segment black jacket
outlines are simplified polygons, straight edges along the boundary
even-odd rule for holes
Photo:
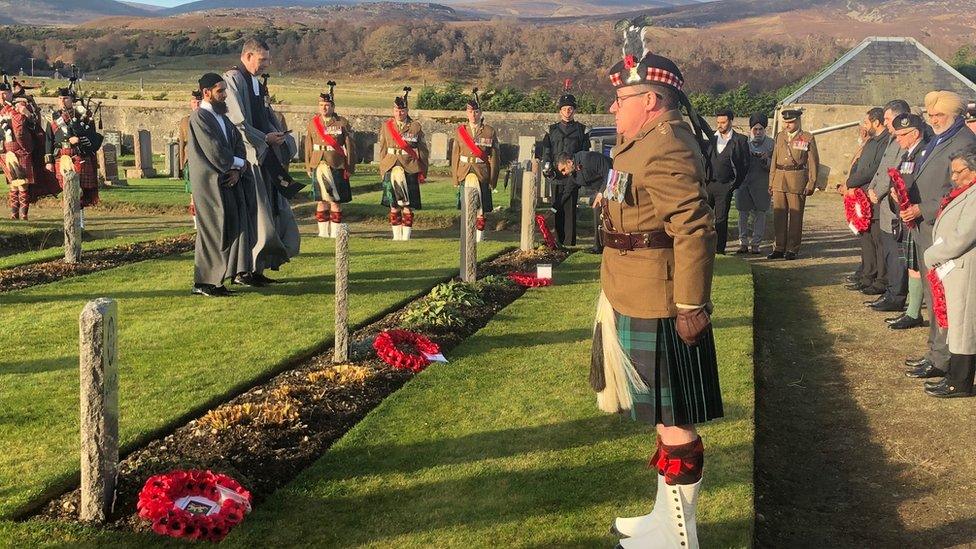
[[[574,176],[576,186],[580,188],[584,188],[590,193],[595,194],[602,191],[605,187],[607,179],[607,175],[612,166],[612,162],[608,157],[601,153],[593,151],[580,151],[573,155],[574,164],[576,169]]]
[[[868,140],[864,145],[860,156],[852,168],[846,184],[847,188],[863,188],[870,184],[876,173],[879,167],[890,139],[889,133],[886,128],[883,132]]]
[[[571,121],[565,124],[561,122],[551,125],[542,141],[541,160],[543,164],[548,163],[552,169],[555,169],[555,159],[563,151],[573,156],[576,152],[590,150],[590,139],[584,125],[576,121]]]
[[[748,139],[743,135],[733,131],[730,140],[721,153],[717,153],[717,135],[713,135],[710,140],[710,157],[712,181],[721,184],[732,184],[732,190],[737,189],[743,182],[748,172],[750,157]]]

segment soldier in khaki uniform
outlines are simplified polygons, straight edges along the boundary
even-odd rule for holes
[[[189,123],[190,115],[188,114],[180,120],[178,127],[178,134],[179,160],[178,171],[185,184],[185,192],[190,193],[190,180],[188,170],[187,146],[189,139]],[[189,102],[191,113],[195,111],[199,108],[203,93],[199,90],[193,90]],[[197,223],[194,202],[191,194],[189,209],[189,213],[193,218],[195,228]]]
[[[655,426],[658,444],[650,462],[657,468],[657,494],[652,512],[641,516],[616,519],[611,530],[621,537],[620,548],[698,548],[695,509],[701,483],[704,449],[694,425],[724,416],[710,318],[710,298],[716,234],[705,187],[707,137],[711,131],[682,93],[683,76],[672,60],[649,53],[640,61],[631,54],[609,71],[617,95],[612,107],[620,140],[612,152],[613,163],[603,195],[601,291],[596,318],[590,379],[601,410],[613,413],[627,411],[633,420]],[[683,120],[681,106],[686,107],[691,126]]]
[[[357,158],[353,131],[347,119],[335,113],[334,82],[329,80],[330,92],[319,94],[319,113],[309,121],[306,129],[305,152],[305,164],[307,173],[313,181],[313,196],[318,202],[315,216],[318,224],[318,237],[335,238],[341,219],[341,204],[351,201],[352,197],[349,179],[354,172]]]
[[[484,122],[476,87],[472,98],[466,105],[467,124],[458,127],[451,155],[451,162],[454,185],[459,188],[458,197],[458,206],[460,210],[466,187],[476,189],[479,205],[476,222],[477,235],[476,240],[481,242],[486,224],[484,212],[493,210],[492,192],[496,187],[499,174],[499,155],[496,131]]]
[[[818,175],[819,157],[814,136],[800,128],[800,118],[803,111],[796,109],[786,109],[781,112],[784,128],[776,137],[770,167],[769,190],[773,201],[775,242],[773,251],[766,258],[792,260],[796,259],[802,236],[803,215],[806,197],[814,193]]]
[[[429,150],[426,144],[420,123],[409,118],[408,97],[411,88],[403,87],[404,95],[394,99],[393,117],[384,122],[379,131],[379,143],[382,156],[379,164],[380,172],[383,177],[383,190],[381,204],[390,208],[390,221],[394,240],[409,240],[414,219],[413,212],[422,208],[420,186],[426,180],[429,158]]]

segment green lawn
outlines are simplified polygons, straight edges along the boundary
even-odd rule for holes
[[[645,513],[653,500],[655,473],[644,468],[654,440],[648,427],[599,412],[587,383],[591,313],[598,290],[598,258],[578,253],[556,270],[557,286],[532,291],[498,315],[487,327],[450,353],[451,364],[433,366],[387,400],[345,436],[322,459],[257,509],[227,541],[235,546],[506,547],[609,547],[615,542],[606,533],[613,516]],[[704,491],[698,516],[702,547],[750,547],[753,518],[753,440],[752,285],[749,267],[741,261],[720,257],[715,289],[717,339],[727,418],[701,429],[707,450]]]
[[[268,273],[287,282],[261,291],[247,291],[231,299],[205,299],[188,294],[192,279],[192,253],[148,261],[19,291],[0,294],[0,346],[4,351],[0,364],[0,517],[9,517],[23,507],[67,486],[78,473],[78,365],[77,318],[86,301],[103,295],[120,300],[121,436],[123,447],[130,448],[157,431],[180,422],[280,367],[283,363],[332,340],[333,282],[332,241],[310,238],[303,241],[303,253],[278,274]],[[457,240],[419,239],[407,242],[356,238],[352,239],[350,321],[358,324],[432,287],[437,282],[457,272]],[[485,255],[502,249],[502,242],[487,242],[478,250]]]

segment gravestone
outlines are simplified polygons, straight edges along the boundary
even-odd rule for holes
[[[533,136],[519,136],[518,141],[518,161],[522,162],[534,159],[536,138]]]
[[[476,265],[477,259],[477,242],[476,223],[478,204],[479,199],[475,188],[462,186],[462,214],[460,246],[460,277],[463,282],[474,283],[477,279],[477,269]]]
[[[450,140],[447,134],[438,132],[433,134],[431,140],[430,161],[431,165],[440,166],[448,166],[450,159],[449,155],[450,151]]]
[[[383,156],[383,152],[384,152],[381,148],[381,144],[377,141],[373,146],[373,163],[379,163]]]
[[[122,132],[118,131],[105,131],[103,135],[104,136],[103,143],[113,145],[117,154],[122,150],[123,138]]]
[[[179,179],[181,166],[180,165],[180,144],[177,142],[171,142],[166,145],[165,164],[165,170],[170,179]]]
[[[80,338],[80,380],[81,498],[79,512],[80,521],[104,523],[111,513],[115,497],[115,487],[118,469],[118,369],[116,348],[118,315],[116,302],[112,299],[100,298],[86,304],[79,318]]]
[[[304,133],[296,135],[297,146],[296,149],[296,153],[292,160],[303,162],[305,158],[306,137]]]
[[[122,187],[127,186],[126,181],[119,178],[117,147],[109,143],[103,143],[97,154],[99,169],[105,185],[114,187],[118,186]]]
[[[348,358],[348,338],[349,334],[348,325],[348,277],[349,267],[348,263],[349,255],[348,243],[349,237],[349,225],[345,223],[340,223],[336,232],[335,249],[335,286],[334,339],[333,362],[338,363],[346,362]]]
[[[520,223],[521,227],[520,242],[520,250],[525,251],[534,250],[535,218],[536,188],[540,175],[539,160],[531,160],[523,163],[524,169],[522,173]]]
[[[62,193],[63,226],[64,238],[64,261],[68,264],[74,264],[80,261],[82,246],[81,191],[79,177],[68,156],[62,156],[56,169],[61,171],[63,184]]]
[[[155,177],[156,173],[153,167],[152,160],[152,150],[151,135],[149,131],[145,130],[139,130],[134,138],[134,145],[135,167],[126,170],[126,174],[127,178],[148,178]]]

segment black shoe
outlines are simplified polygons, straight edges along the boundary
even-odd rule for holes
[[[760,247],[758,246],[753,246],[750,250],[750,254],[755,255],[760,255],[762,252]]]
[[[879,296],[885,294],[885,290],[870,286],[868,286],[860,291],[865,295],[877,295]]]
[[[256,273],[251,273],[254,280],[259,283],[263,285],[267,285],[279,283],[279,281],[267,277],[261,273],[254,272]]]
[[[946,384],[930,388],[926,388],[924,391],[927,395],[939,398],[963,398],[973,396],[972,388],[965,389],[946,383]]]
[[[588,253],[595,254],[602,254],[603,250],[602,248],[596,247],[591,247],[588,251]]]
[[[252,273],[242,273],[237,275],[232,279],[232,283],[246,286],[255,287],[262,287],[266,286],[266,284],[256,279],[255,275]]]
[[[926,379],[938,377],[944,377],[947,373],[934,366],[930,361],[925,364],[917,368],[908,370],[905,375],[908,377],[918,379]]]
[[[900,320],[904,317],[909,316],[903,313],[899,315],[898,316],[886,318],[884,319],[885,323],[890,324],[891,324]]]
[[[223,288],[224,292],[228,291],[223,286],[219,287],[208,284],[195,284],[190,292],[195,295],[200,295],[210,297],[222,297],[225,295],[217,288]]]
[[[785,256],[784,252],[774,250],[774,251],[767,255],[766,258],[770,260],[777,259],[781,259],[785,257]]]
[[[908,315],[904,315],[894,322],[888,324],[890,329],[898,330],[915,328],[924,326],[924,321],[920,318],[914,318]]]
[[[225,287],[226,286],[221,285],[214,288],[213,291],[214,294],[219,297],[226,297],[231,296],[237,293],[237,292],[232,291]]]
[[[925,364],[929,363],[929,361],[925,356],[915,359],[908,359],[904,362],[906,366],[912,368],[916,368]]]
[[[846,276],[845,280],[850,283],[856,283],[861,280],[861,275],[858,273],[853,273]]]
[[[795,252],[785,252],[784,257],[785,260],[790,261],[797,259],[797,253]]]
[[[929,389],[936,388],[943,385],[946,385],[948,382],[947,378],[943,378],[938,381],[925,381],[923,384],[925,389]]]
[[[877,298],[870,300],[863,301],[864,306],[874,306],[878,304],[879,304],[885,300],[885,296],[881,295],[883,296],[878,296]]]
[[[749,248],[746,246],[740,246],[734,253],[737,255],[745,254],[749,253]]]
[[[904,304],[892,299],[882,298],[882,299],[869,306],[876,311],[883,312],[889,312],[904,311]]]
[[[849,290],[856,291],[861,291],[867,288],[868,287],[864,285],[859,282],[853,282],[855,283],[846,284],[844,287]]]

